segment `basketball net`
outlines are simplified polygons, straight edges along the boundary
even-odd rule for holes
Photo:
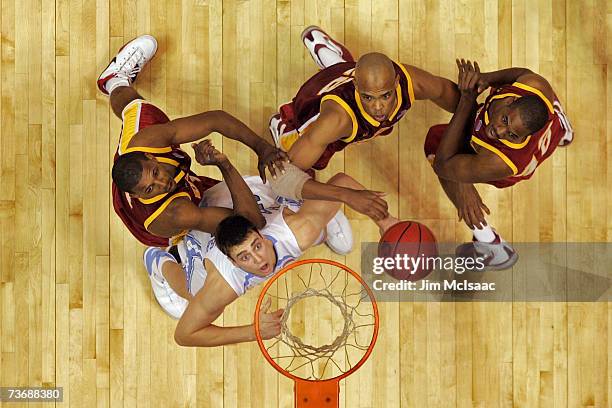
[[[288,266],[268,281],[259,298],[257,311],[265,297],[269,296],[276,300],[279,308],[284,308],[279,336],[269,340],[261,339],[256,318],[256,331],[259,345],[267,360],[281,373],[296,381],[296,407],[315,406],[324,402],[326,406],[338,406],[338,381],[349,375],[363,364],[373,349],[378,330],[378,312],[372,292],[356,273],[341,264],[326,260],[305,260]]]

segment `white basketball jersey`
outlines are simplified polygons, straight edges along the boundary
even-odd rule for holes
[[[188,291],[194,296],[203,287],[207,274],[203,261],[207,259],[214,265],[221,275],[235,292],[239,296],[243,295],[248,289],[261,283],[288,264],[301,256],[302,252],[293,233],[286,223],[282,214],[283,206],[268,207],[264,215],[267,222],[266,226],[260,230],[261,235],[272,242],[277,257],[277,261],[272,273],[265,277],[246,272],[234,265],[229,258],[218,249],[214,237],[210,234],[194,230],[189,233],[178,247],[186,277]]]

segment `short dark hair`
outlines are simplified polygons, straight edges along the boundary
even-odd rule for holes
[[[216,244],[220,251],[231,258],[230,251],[232,248],[245,242],[246,239],[250,232],[254,232],[258,233],[258,231],[254,224],[245,217],[239,215],[235,215],[226,218],[220,222],[216,230],[215,235]]]
[[[538,95],[528,95],[516,99],[510,106],[510,108],[517,108],[521,119],[527,128],[532,133],[537,132],[545,126],[549,119],[548,112],[549,114],[548,108],[544,101]]]
[[[141,178],[143,170],[142,162],[147,160],[146,155],[142,152],[132,152],[121,155],[114,163],[112,170],[112,177],[113,181],[119,190],[129,193],[133,193],[136,186],[139,182]]]

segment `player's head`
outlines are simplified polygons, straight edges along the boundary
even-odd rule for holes
[[[397,94],[396,89],[399,82],[399,76],[396,74],[393,63],[386,55],[379,53],[369,53],[364,55],[357,61],[355,71],[355,86],[361,102],[365,111],[377,121],[382,122],[388,119],[397,104]]]
[[[226,218],[219,223],[215,234],[215,238],[217,246],[236,266],[245,271],[260,276],[266,276],[273,272],[276,261],[276,254],[272,242],[260,234],[256,227],[247,218],[237,215]]]
[[[514,143],[519,143],[525,140],[528,135],[538,131],[545,126],[548,120],[548,109],[545,103],[539,96],[533,95],[528,95],[522,97],[500,101],[500,103],[492,105],[489,109],[489,117],[490,121],[485,129],[486,135],[493,139],[504,139]]]
[[[137,198],[148,199],[156,196],[160,194],[168,193],[176,188],[176,183],[173,175],[168,166],[165,166],[150,154],[141,152],[131,152],[120,156],[113,165],[112,172],[112,177],[113,181],[119,190],[126,192]]]

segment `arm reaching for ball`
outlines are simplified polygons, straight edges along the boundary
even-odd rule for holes
[[[344,203],[356,211],[361,213],[371,218],[376,222],[384,219],[389,216],[387,202],[383,199],[385,192],[374,191],[363,189],[355,189],[319,182],[314,180],[307,174],[294,165],[288,163],[285,166],[286,173],[275,178],[271,177],[269,179],[273,192],[280,196],[298,200],[324,200]]]

